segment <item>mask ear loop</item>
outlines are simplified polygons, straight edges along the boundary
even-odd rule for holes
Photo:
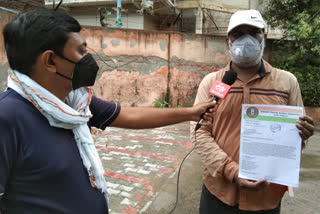
[[[229,36],[228,41],[229,51],[229,55],[231,55],[231,50],[232,46],[233,42],[232,44],[231,40]]]
[[[69,62],[73,64],[77,64],[76,63],[69,59],[58,53],[55,53],[56,55]],[[62,77],[71,81],[73,80],[73,79],[65,75],[58,72],[55,73]]]
[[[63,59],[71,63],[76,64],[77,64],[77,63],[67,58],[61,54],[57,53],[54,53]]]
[[[231,47],[233,43],[232,42],[230,38],[228,38],[228,42],[229,48]]]
[[[67,76],[62,74],[58,72],[55,73],[62,77],[71,81],[74,80],[72,78],[68,77]]]

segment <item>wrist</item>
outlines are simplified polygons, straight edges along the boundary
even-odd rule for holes
[[[194,107],[187,107],[189,108],[185,108],[187,120],[192,121],[196,121],[196,122],[198,121],[198,117],[195,111],[194,112]]]

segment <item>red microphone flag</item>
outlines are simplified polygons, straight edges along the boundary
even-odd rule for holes
[[[231,89],[231,86],[222,82],[218,81],[216,81],[212,86],[209,91],[211,94],[215,96],[221,98],[219,99],[224,99],[227,95]]]

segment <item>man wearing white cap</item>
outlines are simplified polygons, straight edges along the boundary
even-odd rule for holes
[[[200,203],[200,214],[256,213],[276,214],[280,213],[280,201],[288,187],[271,183],[266,180],[250,181],[238,177],[239,163],[241,108],[242,104],[265,104],[282,105],[303,106],[300,89],[297,81],[293,74],[279,69],[273,68],[269,63],[262,59],[265,42],[264,30],[266,25],[260,13],[256,10],[239,11],[232,15],[228,28],[227,44],[230,52],[231,62],[224,68],[219,71],[208,74],[202,81],[199,87],[195,104],[202,102],[210,97],[209,89],[216,80],[221,80],[227,71],[232,70],[237,73],[237,77],[228,96],[215,109],[212,122],[205,122],[197,132],[197,151],[205,165],[203,186]],[[313,133],[313,120],[308,116],[301,116],[297,122],[296,126],[303,141],[301,146],[305,147],[305,142]],[[196,139],[193,132],[192,140]]]

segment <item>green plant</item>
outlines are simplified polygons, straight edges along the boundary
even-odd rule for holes
[[[275,66],[292,72],[297,78],[299,82],[305,106],[320,107],[320,24],[320,3],[316,0],[269,0],[264,15],[269,24],[274,27],[280,27],[284,32],[284,37],[279,41],[274,43],[276,46],[276,50],[273,50],[272,62]]]
[[[284,44],[280,41],[281,42],[276,42],[276,50],[272,52],[274,53],[271,63],[282,69],[289,71],[295,75],[299,83],[304,103],[305,106],[316,107],[320,107],[320,67],[315,65],[309,64],[307,62],[297,66],[296,60],[292,59],[288,53],[292,53],[296,50],[291,47],[293,45]],[[291,43],[288,40],[287,43]]]
[[[153,102],[154,107],[159,108],[167,108],[168,106],[168,102],[164,101],[162,101],[162,102],[157,99],[156,98]]]

